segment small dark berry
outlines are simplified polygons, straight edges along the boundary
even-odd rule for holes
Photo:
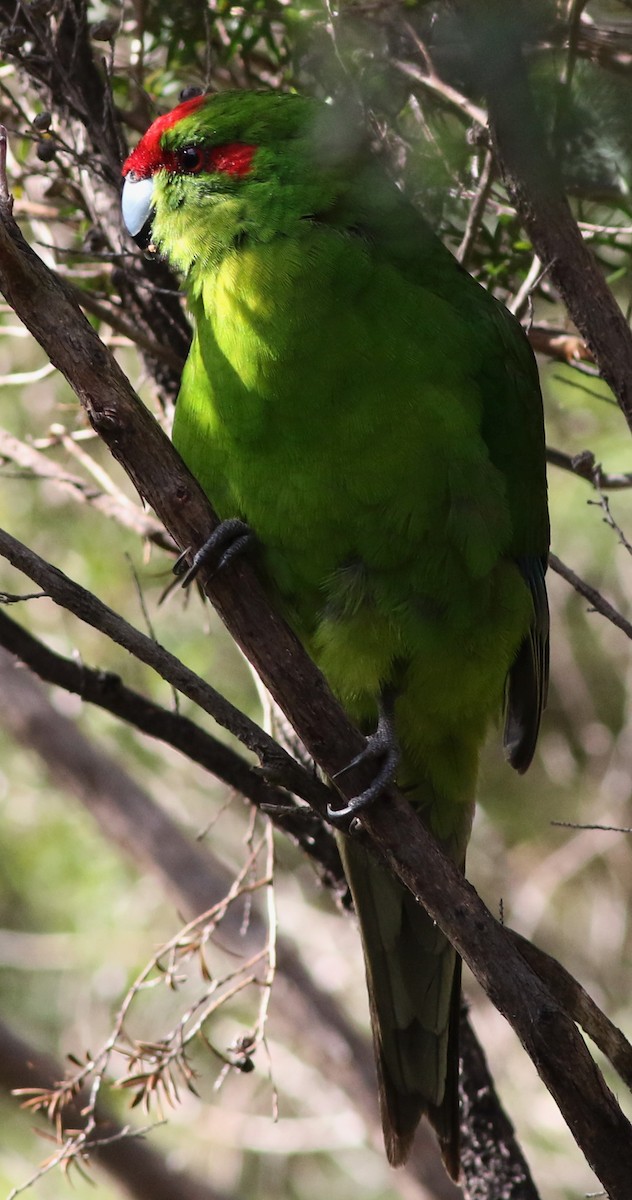
[[[117,34],[121,23],[115,18],[107,18],[92,25],[90,31],[91,37],[95,40],[100,41],[111,42]]]
[[[46,110],[36,115],[33,121],[33,128],[39,132],[47,132],[51,126],[52,118],[52,114]]]
[[[183,102],[203,94],[203,89],[195,86],[187,86],[180,92],[179,101]]]
[[[37,142],[36,147],[36,153],[40,161],[47,163],[52,161],[55,157],[56,151],[56,146],[52,139]]]

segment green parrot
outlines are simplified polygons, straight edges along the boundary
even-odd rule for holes
[[[176,407],[173,441],[223,520],[237,519],[253,530],[266,586],[346,709],[368,735],[378,728],[375,753],[392,737],[397,745],[396,783],[454,860],[462,867],[472,819],[479,754],[488,729],[505,709],[505,749],[510,762],[521,773],[531,762],[546,694],[548,667],[548,612],[544,577],[549,536],[541,397],[534,358],[520,324],[460,267],[371,152],[357,116],[297,94],[233,92],[192,97],[154,122],[124,165],[123,215],[140,245],[152,243],[183,276],[195,328]],[[459,1176],[458,1039],[460,970],[453,948],[414,897],[353,837],[340,837],[341,851],[362,934],[386,1152],[393,1166],[405,1162],[419,1118],[426,1113],[437,1130],[447,1168]]]

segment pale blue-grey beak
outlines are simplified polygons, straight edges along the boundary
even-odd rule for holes
[[[132,170],[124,179],[121,203],[123,219],[128,231],[142,249],[149,245],[151,238],[151,225],[153,213],[153,177],[138,178]]]

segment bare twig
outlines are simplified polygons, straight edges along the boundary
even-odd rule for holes
[[[632,429],[632,333],[592,253],[574,221],[556,165],[549,152],[532,97],[519,41],[521,20],[516,18],[517,1],[508,7],[503,0],[454,0],[454,6],[462,17],[464,39],[470,48],[470,68],[488,103],[492,135],[507,188],[541,261],[549,265],[549,276],[560,293],[573,320],[594,355],[602,375],[612,389],[629,425]]]
[[[579,476],[587,480],[598,490],[623,490],[632,487],[632,473],[617,473],[605,472],[591,451],[586,450],[576,455],[571,455],[552,447],[547,447],[546,456],[550,464]]]
[[[534,255],[531,265],[520,288],[511,302],[507,307],[512,314],[517,317],[521,315],[523,308],[530,302],[533,291],[537,288],[538,284],[546,273],[547,268],[543,267],[538,255]]]
[[[97,1114],[95,1140],[84,1142],[84,1149],[92,1161],[117,1180],[129,1196],[144,1200],[149,1196],[154,1200],[202,1200],[221,1200],[222,1193],[209,1183],[176,1168],[144,1138],[139,1138],[135,1129],[119,1122],[114,1114],[101,1105]],[[7,1092],[27,1087],[52,1092],[64,1077],[65,1069],[63,1065],[26,1042],[0,1023],[0,1087]],[[88,1095],[85,1091],[71,1098],[58,1114],[60,1130],[81,1131],[87,1123],[83,1111]],[[42,1177],[38,1171],[34,1179]]]
[[[252,867],[258,860],[261,842],[257,842],[224,897],[209,910],[197,916],[152,955],[129,988],[119,1008],[111,1031],[96,1053],[88,1055],[71,1076],[66,1078],[51,1091],[29,1089],[25,1103],[31,1111],[46,1110],[51,1116],[68,1104],[81,1088],[88,1088],[88,1098],[83,1108],[84,1124],[80,1149],[96,1130],[100,1097],[114,1052],[124,1054],[128,1062],[127,1074],[116,1080],[116,1086],[135,1092],[147,1111],[159,1090],[165,1090],[168,1097],[174,1067],[187,1086],[193,1081],[186,1060],[187,1047],[203,1032],[205,1024],[216,1011],[240,992],[260,982],[259,966],[268,958],[266,945],[247,956],[231,957],[232,968],[210,972],[205,956],[210,944],[231,906],[247,893],[251,894],[271,884],[266,876],[248,880]],[[183,970],[190,960],[197,964],[202,990],[179,1015],[175,1026],[162,1037],[150,1043],[130,1038],[125,1029],[130,1011],[140,995],[159,985],[176,990],[187,980]],[[202,1038],[202,1043],[209,1046],[208,1039]]]
[[[0,609],[0,643],[46,682],[54,684],[111,713],[147,735],[158,739],[175,748],[251,801],[258,808],[265,811],[275,825],[296,840],[326,879],[330,880],[341,870],[338,852],[330,832],[309,809],[292,806],[290,794],[277,788],[230,748],[208,733],[188,717],[162,707],[124,685],[120,678],[112,673],[92,669],[82,662],[66,658],[51,650]],[[31,687],[24,695],[24,676],[15,675],[0,655],[0,676],[3,693],[9,704],[5,724],[22,728],[20,722],[27,712],[35,720],[36,700]],[[62,716],[51,711],[45,721],[40,713],[46,740],[52,753],[61,748],[61,765],[67,768],[71,749],[78,737]],[[325,786],[309,774],[305,780],[307,791],[322,795]],[[97,769],[94,762],[89,773],[92,780],[90,797],[96,799],[95,776]],[[115,783],[116,771],[106,765],[102,775]],[[143,825],[148,817],[138,817]],[[136,790],[129,784],[130,794]]]
[[[132,626],[90,592],[73,581],[4,531],[0,529],[0,554],[41,586],[46,594],[80,619],[101,632],[158,673],[163,679],[205,711],[259,757],[263,767],[276,776],[281,769],[287,787],[300,796],[302,788],[307,789],[313,803],[325,808],[330,793],[256,724],[162,646]]]
[[[552,570],[561,576],[581,595],[588,601],[592,610],[601,614],[630,638],[632,638],[632,624],[607,601],[598,590],[588,584],[554,554],[552,552],[549,556],[549,564]]]
[[[161,523],[117,489],[114,493],[105,493],[79,476],[72,475],[40,451],[18,439],[4,429],[0,429],[0,458],[13,463],[30,477],[53,482],[65,493],[81,503],[86,503],[108,517],[164,549],[173,551],[175,547]]]
[[[551,825],[556,827],[569,828],[577,830],[594,830],[599,831],[632,834],[632,826],[617,826],[605,823],[592,823],[552,820]]]
[[[576,1028],[535,975],[454,864],[450,862],[404,800],[394,793],[361,815],[360,824],[374,846],[448,936],[494,1002],[511,1023],[544,1079],[587,1159],[614,1200],[627,1200],[632,1172],[632,1130],[600,1074]],[[200,545],[213,527],[208,504],[148,412],[143,410],[89,327],[85,328],[59,282],[31,255],[5,206],[0,208],[0,283],[3,292],[66,375],[88,411],[90,419],[182,546]],[[363,748],[363,739],[331,696],[318,670],[267,603],[247,562],[240,561],[204,585],[225,620],[293,724],[310,753],[330,778]],[[339,790],[350,798],[362,783],[362,770],[345,773]]]
[[[479,127],[487,128],[487,114],[483,109],[476,105],[466,96],[444,81],[437,72],[428,49],[410,22],[404,21],[402,25],[414,48],[423,60],[425,72],[420,69],[415,62],[396,60],[392,64],[405,75],[413,79],[427,89],[440,96],[450,107],[454,107]]]
[[[494,177],[495,164],[490,150],[486,150],[478,185],[470,206],[463,237],[455,256],[462,265],[466,266],[470,252],[474,243],[484,214],[485,208]]]
[[[588,501],[589,504],[600,507],[604,515],[603,520],[606,525],[616,534],[619,544],[626,550],[628,554],[632,555],[632,545],[619,524],[614,517],[611,510],[609,499],[602,489],[602,485],[598,485],[599,499]]]

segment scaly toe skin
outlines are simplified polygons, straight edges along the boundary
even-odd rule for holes
[[[400,754],[393,727],[391,714],[384,705],[380,705],[380,713],[377,727],[373,733],[367,737],[364,749],[334,776],[334,780],[367,760],[379,760],[379,766],[370,785],[357,795],[351,798],[343,808],[334,808],[330,803],[327,808],[328,819],[335,825],[347,825],[361,811],[372,804],[393,781],[399,764]]]
[[[221,522],[201,548],[196,552],[190,566],[186,569],[185,554],[179,558],[174,567],[174,574],[181,576],[181,584],[184,589],[194,580],[203,566],[211,566],[213,575],[224,569],[228,564],[254,544],[255,535],[247,524],[238,518],[231,518]]]

